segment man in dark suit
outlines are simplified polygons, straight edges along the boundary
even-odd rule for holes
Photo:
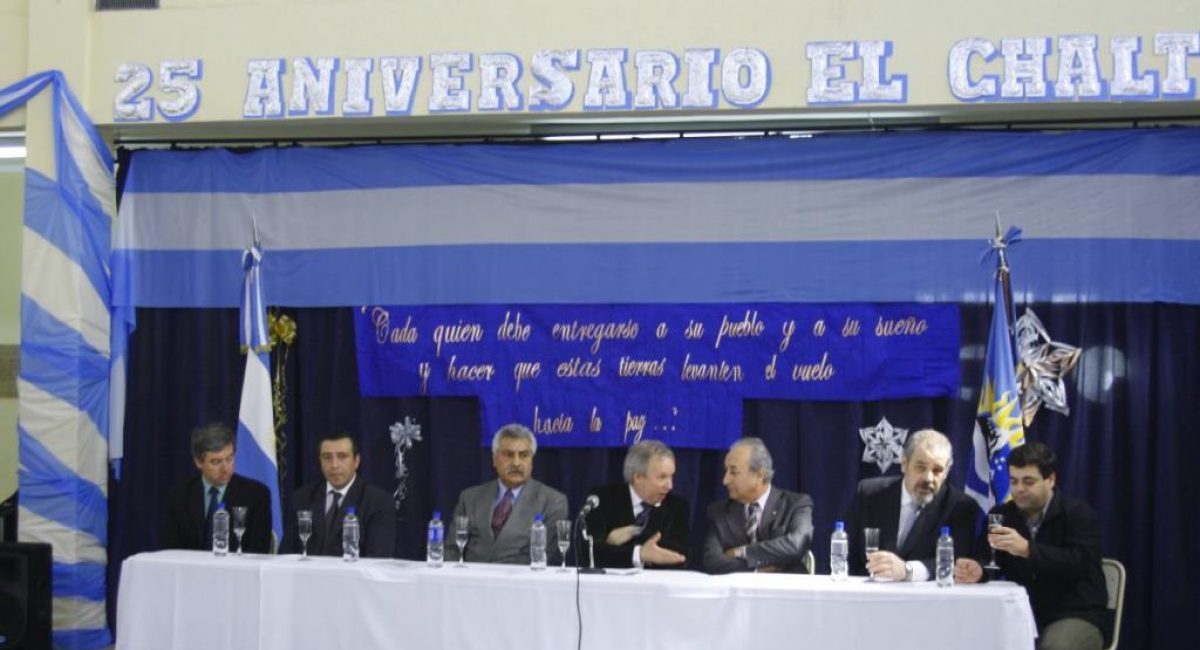
[[[703,552],[703,569],[712,574],[754,571],[807,572],[804,559],[811,546],[813,503],[811,497],[772,486],[773,464],[771,456],[761,438],[742,438],[733,444],[726,456],[723,482],[729,493],[729,499],[711,504],[708,509],[708,527]]]
[[[333,433],[322,439],[319,448],[319,458],[324,479],[297,489],[292,501],[296,510],[310,510],[312,517],[312,534],[306,546],[310,555],[339,556],[343,555],[342,536],[342,524],[348,508],[354,506],[359,523],[361,557],[394,557],[396,531],[396,514],[392,498],[386,493],[356,475],[361,460],[356,441],[347,433]],[[289,525],[285,537],[284,552],[294,553],[302,550],[297,530],[297,515],[293,511],[288,518]]]
[[[980,509],[972,499],[946,481],[952,464],[952,445],[944,435],[932,429],[923,429],[906,439],[901,458],[902,476],[873,478],[861,481],[847,519],[851,572],[857,575],[870,574],[878,578],[900,581],[925,581],[935,576],[936,546],[941,527],[948,526],[953,537],[956,557],[970,556],[974,548],[976,528],[980,518]],[[869,556],[865,565],[855,560],[865,556],[863,527],[879,528],[879,550]]]
[[[530,562],[530,529],[535,514],[542,513],[547,530],[548,562],[553,565],[561,560],[556,541],[556,523],[568,519],[567,498],[560,492],[530,477],[538,445],[533,434],[525,425],[507,424],[495,433],[492,440],[492,460],[498,478],[467,489],[461,493],[453,515],[468,517],[469,533],[464,560],[475,562],[526,564]],[[447,560],[458,560],[458,548],[453,543],[456,538],[456,521],[452,520],[448,528],[446,554]]]
[[[167,495],[167,509],[160,536],[160,547],[170,549],[210,550],[212,546],[212,515],[223,502],[231,517],[235,506],[247,507],[246,529],[242,539],[245,551],[253,553],[267,553],[271,551],[271,515],[269,490],[262,484],[234,473],[235,446],[232,431],[222,424],[214,423],[195,429],[191,435],[191,453],[199,474],[174,487]],[[231,518],[230,550],[237,550],[237,538],[232,533]]]
[[[1004,524],[987,532],[987,542],[995,551],[1002,575],[1026,587],[1039,631],[1037,649],[1042,650],[1072,649],[1099,650],[1103,645],[1107,592],[1102,570],[1099,527],[1095,513],[1087,504],[1056,491],[1056,455],[1043,443],[1028,443],[1013,450],[1008,459],[1011,500],[993,508],[991,512],[1003,514]],[[955,577],[960,582],[978,582],[984,578],[981,566],[976,559],[960,558],[956,560]]]
[[[586,519],[587,531],[595,538],[595,555],[598,566],[619,568],[680,567],[685,564],[689,534],[689,507],[687,501],[671,493],[675,465],[673,451],[659,440],[643,440],[629,448],[624,462],[623,473],[626,482],[595,489],[590,492],[599,498],[599,505],[590,512]],[[580,557],[587,557],[585,550],[580,548]]]

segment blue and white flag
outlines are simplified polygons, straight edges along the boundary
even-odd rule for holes
[[[108,502],[110,335],[110,257],[115,201],[113,159],[60,71],[46,71],[0,90],[0,117],[24,105],[45,89],[50,90],[52,155],[31,157],[25,173],[25,211],[23,227],[18,443],[19,541],[52,545],[53,642],[54,648],[86,649],[110,646],[113,641],[106,622]],[[49,140],[29,142],[32,151],[51,146]],[[46,120],[39,112],[28,113],[30,123]]]
[[[1024,443],[1020,394],[1017,382],[1012,341],[1008,325],[1009,320],[1005,297],[1003,277],[1006,271],[997,272],[995,283],[995,298],[981,391],[973,437],[973,465],[966,481],[966,490],[980,505],[985,512],[1008,499],[1009,485],[1007,459],[1012,450]]]
[[[262,250],[257,240],[243,255],[244,278],[242,288],[240,316],[240,343],[247,357],[239,414],[236,451],[236,466],[239,473],[266,485],[271,495],[271,519],[275,545],[282,539],[282,524],[272,400],[272,387],[269,369],[269,356],[270,344],[266,311],[263,299],[260,264],[262,257]]]

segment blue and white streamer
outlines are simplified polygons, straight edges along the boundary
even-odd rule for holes
[[[113,159],[60,72],[48,70],[0,90],[0,116],[22,106],[47,87],[51,90],[54,163],[51,170],[27,168],[21,308],[21,368],[19,378],[19,537],[22,541],[48,543],[53,547],[53,640],[56,648],[101,648],[113,643],[106,622],[107,469],[109,457],[110,305],[110,249],[115,206]]]
[[[236,466],[239,473],[266,485],[271,494],[272,528],[276,545],[282,538],[282,523],[272,399],[272,388],[269,370],[269,331],[261,281],[261,261],[264,254],[257,240],[243,255],[243,278],[240,318],[240,343],[247,357],[239,414],[236,451]]]

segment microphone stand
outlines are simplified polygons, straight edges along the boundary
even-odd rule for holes
[[[594,542],[593,537],[587,529],[586,521],[582,511],[578,518],[577,527],[581,532],[583,539],[587,542],[588,550],[588,567],[577,567],[577,573],[588,574],[605,574],[605,569],[595,567],[594,554]]]

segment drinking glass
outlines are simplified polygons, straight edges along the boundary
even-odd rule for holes
[[[863,531],[865,554],[866,558],[879,550],[879,528],[869,527],[865,527]],[[873,573],[869,577],[870,580],[874,580]]]
[[[243,556],[243,548],[242,539],[246,529],[246,523],[247,507],[243,506],[234,506],[232,510],[234,532],[237,538],[238,544],[237,556]]]
[[[1002,513],[988,513],[988,530],[991,531],[1003,526],[1004,521]],[[990,547],[991,555],[989,563],[982,568],[990,570],[999,570],[996,560],[996,551],[994,547]]]
[[[571,543],[572,527],[572,522],[569,520],[560,520],[556,522],[557,538],[557,542],[561,557],[561,564],[559,572],[568,572],[565,565],[566,559],[566,555]]]
[[[465,568],[464,559],[464,551],[469,539],[469,518],[464,515],[457,515],[455,518],[455,542],[459,552],[459,556],[456,568]]]
[[[308,559],[307,552],[307,544],[308,540],[312,534],[312,511],[308,510],[297,510],[298,526],[298,530],[299,536],[302,542],[302,560]]]

